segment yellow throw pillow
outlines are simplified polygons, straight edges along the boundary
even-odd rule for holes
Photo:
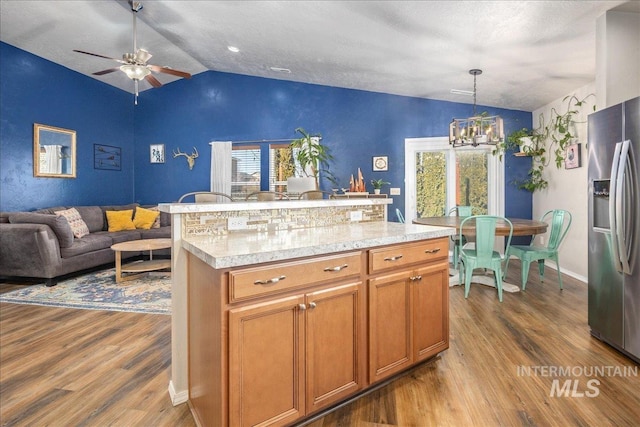
[[[133,221],[135,228],[140,229],[151,229],[154,223],[159,216],[160,212],[156,210],[148,209],[137,207],[135,211],[135,215]]]
[[[108,224],[108,231],[111,232],[127,230],[135,230],[136,228],[132,220],[133,210],[110,211],[106,211],[107,220]]]

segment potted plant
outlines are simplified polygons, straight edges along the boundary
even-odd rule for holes
[[[293,151],[299,167],[296,168],[297,174],[303,177],[313,178],[316,191],[320,188],[319,183],[320,171],[333,183],[333,176],[328,169],[328,164],[333,158],[328,148],[320,143],[321,135],[308,133],[302,128],[296,128],[294,131],[302,136],[294,140],[289,144]]]
[[[377,180],[372,179],[371,182],[372,185],[374,189],[374,194],[380,194],[381,190],[381,188],[385,185],[389,185],[390,183],[391,182],[387,182],[381,179],[377,179]]]

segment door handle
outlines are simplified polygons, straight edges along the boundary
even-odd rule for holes
[[[282,275],[281,276],[263,280],[256,280],[253,285],[262,285],[273,284],[277,283],[282,280],[286,279],[286,276]]]
[[[384,261],[390,261],[390,262],[398,260],[402,258],[404,256],[400,255],[395,256],[389,257],[384,258]]]
[[[435,248],[433,249],[428,249],[423,252],[430,254],[433,253],[436,253],[440,251],[440,248]]]
[[[340,271],[348,267],[348,264],[344,264],[339,266],[333,267],[327,267],[322,271],[329,272],[335,272]]]

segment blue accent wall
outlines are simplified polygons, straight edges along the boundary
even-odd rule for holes
[[[404,139],[412,137],[431,137],[448,135],[448,127],[452,117],[466,117],[472,114],[472,105],[385,94],[208,71],[187,80],[181,80],[142,94],[136,113],[136,201],[143,204],[176,201],[182,194],[193,191],[208,191],[210,170],[210,142],[294,138],[296,127],[302,127],[312,133],[320,133],[335,159],[330,168],[343,188],[348,186],[349,178],[360,167],[368,185],[371,179],[382,179],[401,189],[403,195],[395,196],[390,212],[394,212],[396,207],[404,211]],[[531,194],[507,184],[507,215],[527,218],[531,216]],[[531,125],[531,113],[479,106],[477,110],[500,115],[505,119],[505,133]],[[506,155],[506,180],[510,182],[526,174],[530,160]],[[166,164],[151,164],[148,159],[149,144],[165,143],[167,154]],[[193,170],[189,170],[184,157],[173,159],[170,152],[175,149],[191,153],[195,147],[200,155]],[[389,159],[389,172],[372,172],[372,156],[386,155]],[[334,185],[325,180],[321,185],[327,191]]]
[[[133,172],[134,114],[132,99],[130,94],[4,43],[0,43],[0,211],[28,210],[55,206],[129,203],[133,200],[134,188]],[[44,124],[76,131],[77,178],[34,178],[33,173],[33,123]],[[94,143],[120,147],[122,151],[122,167],[120,171],[94,169],[93,159]]]
[[[60,205],[122,204],[134,201],[144,204],[175,201],[185,192],[209,189],[210,159],[210,141],[295,138],[295,128],[302,127],[312,133],[320,133],[335,158],[331,168],[343,188],[348,185],[349,176],[361,168],[366,181],[380,178],[401,189],[403,195],[395,197],[390,213],[399,208],[404,212],[404,138],[446,136],[452,117],[465,117],[472,114],[472,105],[339,88],[209,71],[141,93],[138,106],[133,106],[133,95],[6,44],[0,42],[0,211],[27,210]],[[33,122],[77,130],[77,179],[33,178]],[[515,187],[509,183],[526,175],[531,159],[506,155],[506,216],[531,218],[532,195]],[[94,143],[122,148],[122,167],[120,171],[93,169],[93,147]],[[507,133],[531,124],[531,113],[527,112],[478,106],[478,110],[502,115]],[[149,144],[165,144],[166,160],[164,164],[150,164]],[[185,157],[172,158],[171,151],[178,148],[191,154],[195,146],[200,155],[193,170],[189,170]],[[372,172],[372,156],[389,156],[389,172]],[[327,190],[334,186],[325,180],[321,185]]]

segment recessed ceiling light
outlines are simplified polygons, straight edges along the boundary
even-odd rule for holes
[[[226,48],[230,51],[234,53],[238,53],[240,50],[240,49],[234,46],[229,46]]]
[[[291,70],[287,68],[275,67],[270,67],[270,71],[271,70],[275,72],[287,73],[291,73]]]

